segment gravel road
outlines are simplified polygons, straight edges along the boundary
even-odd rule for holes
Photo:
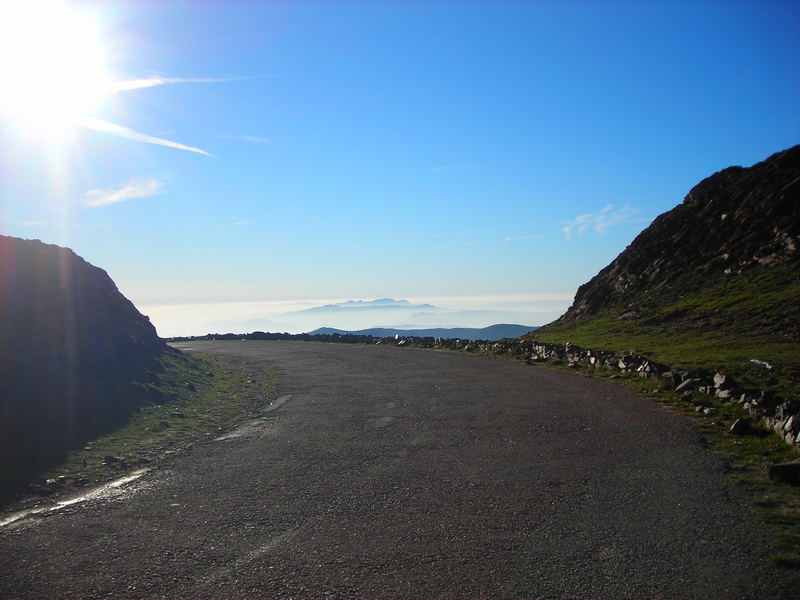
[[[686,423],[653,403],[617,386],[564,373],[486,357],[379,346],[249,341],[181,343],[179,349],[261,358],[281,375],[281,405],[258,421],[218,441],[209,442],[107,495],[55,511],[24,518],[0,528],[0,596],[6,598],[166,598],[171,599],[398,598],[797,598],[798,578],[768,565],[769,540],[757,524],[749,504],[725,478],[723,466]]]

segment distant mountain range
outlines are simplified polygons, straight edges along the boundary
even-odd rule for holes
[[[374,337],[389,337],[397,335],[404,337],[424,337],[455,338],[471,340],[497,340],[505,338],[516,338],[536,330],[539,327],[513,324],[496,324],[483,328],[446,328],[412,329],[374,328],[350,331],[326,327],[319,328],[308,333],[312,335],[328,335],[335,334],[370,335]]]
[[[323,305],[297,311],[302,313],[317,312],[332,312],[355,311],[380,309],[403,310],[436,309],[433,305],[427,304],[412,305],[408,300],[396,300],[392,298],[383,298],[368,301],[360,300],[350,300],[340,303]]]

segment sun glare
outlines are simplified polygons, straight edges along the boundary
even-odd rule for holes
[[[111,80],[106,66],[107,52],[102,42],[96,20],[92,14],[64,1],[4,0],[0,5],[0,81],[4,90],[0,95],[0,111],[17,126],[50,139],[64,135],[74,130],[91,109],[96,108],[111,89]]]

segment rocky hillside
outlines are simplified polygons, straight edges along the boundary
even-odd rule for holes
[[[579,288],[573,305],[555,324],[564,324],[574,322],[610,309],[622,309],[621,318],[636,318],[653,308],[714,284],[736,281],[744,276],[752,277],[778,266],[796,266],[800,255],[800,146],[795,146],[749,168],[730,167],[708,177],[693,188],[682,203],[672,210],[661,215],[633,241],[627,249],[590,281]]]
[[[679,206],[658,217],[610,264],[578,289],[574,303],[562,317],[529,336],[545,342],[570,342],[584,347],[642,354],[675,367],[720,369],[738,375],[754,386],[767,386],[791,395],[800,393],[800,251],[800,146],[795,146],[749,168],[731,167],[714,174],[696,185]]]
[[[121,294],[105,271],[91,265],[68,249],[40,242],[0,236],[0,476],[5,486],[48,465],[66,450],[124,421],[134,407],[146,397],[149,373],[159,370],[159,356],[168,350],[150,322]]]

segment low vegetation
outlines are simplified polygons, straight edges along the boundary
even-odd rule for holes
[[[785,397],[800,398],[800,284],[800,268],[796,263],[768,269],[754,269],[733,279],[720,278],[703,286],[680,285],[680,289],[696,290],[673,297],[648,298],[645,294],[625,307],[616,307],[570,322],[555,322],[526,337],[552,343],[570,342],[581,347],[642,355],[674,368],[704,369],[729,373],[744,387],[755,389],[771,389]]]

